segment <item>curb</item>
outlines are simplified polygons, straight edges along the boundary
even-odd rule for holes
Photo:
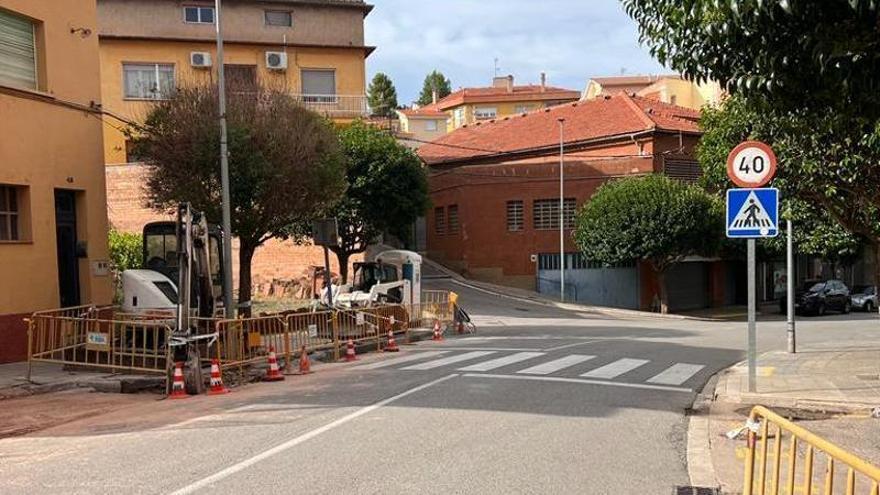
[[[688,423],[686,443],[686,463],[691,486],[696,487],[720,488],[720,483],[717,476],[711,456],[710,433],[709,425],[710,419],[710,407],[715,397],[715,389],[721,374],[724,370],[710,377],[700,393],[696,396],[692,405]]]
[[[28,383],[0,390],[0,401],[5,400],[66,391],[81,389],[85,391],[104,393],[137,393],[164,385],[164,377],[139,377],[121,377],[117,379],[108,379],[92,378],[68,380],[58,382],[41,384],[37,383]]]

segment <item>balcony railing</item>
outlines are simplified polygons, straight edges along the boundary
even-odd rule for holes
[[[336,95],[294,94],[293,97],[305,107],[311,110],[331,118],[350,119],[361,117],[366,117],[370,115],[370,111],[366,96],[360,95]]]

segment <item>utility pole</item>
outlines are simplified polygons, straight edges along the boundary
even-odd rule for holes
[[[559,118],[560,140],[559,171],[560,184],[559,223],[560,249],[560,301],[565,302],[565,271],[564,224],[565,217],[564,206],[564,128],[565,118]]]
[[[220,142],[220,156],[222,199],[222,221],[224,233],[223,252],[224,261],[223,272],[223,297],[226,315],[229,320],[235,318],[235,309],[233,304],[232,287],[233,282],[232,271],[232,252],[231,245],[232,239],[230,186],[228,156],[228,138],[226,116],[226,99],[223,42],[221,15],[221,0],[215,0],[215,14],[218,78],[219,106],[219,119],[221,135]]]
[[[793,241],[793,224],[790,218],[787,221],[787,239],[786,241],[787,261],[787,347],[788,353],[796,354],[796,327],[794,310],[795,300],[795,275]]]

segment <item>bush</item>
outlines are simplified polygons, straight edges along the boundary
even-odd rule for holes
[[[136,269],[141,267],[143,263],[142,248],[142,235],[133,233],[121,232],[111,229],[108,237],[111,268],[115,289],[116,287],[116,298],[118,303],[121,290],[121,273],[129,269]]]

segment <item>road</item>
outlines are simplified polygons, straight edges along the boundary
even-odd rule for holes
[[[480,327],[478,335],[406,346],[399,355],[362,355],[358,362],[315,366],[316,374],[244,387],[227,396],[154,401],[22,437],[0,441],[0,484],[2,493],[359,493],[510,493],[663,494],[689,482],[685,460],[686,410],[712,374],[742,359],[745,325],[648,317],[613,317],[573,311],[507,298],[444,281],[430,281],[434,288],[454,288]],[[806,346],[829,341],[869,339],[874,329],[863,320],[831,317],[801,323],[801,340]],[[785,347],[785,322],[762,323],[759,340],[762,350]]]

